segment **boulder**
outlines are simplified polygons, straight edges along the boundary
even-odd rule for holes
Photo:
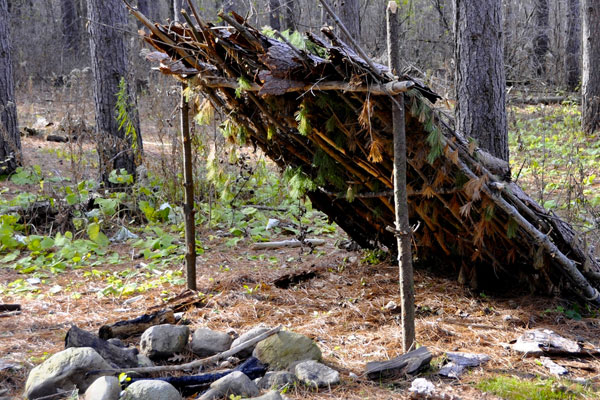
[[[34,399],[55,394],[61,391],[66,391],[77,388],[81,394],[86,391],[91,384],[102,374],[95,374],[87,376],[87,371],[112,369],[111,367],[94,349],[87,347],[82,347],[78,348],[69,348],[53,355],[41,364],[31,370],[26,383],[24,395],[27,399]]]
[[[142,354],[152,358],[164,358],[169,357],[176,353],[182,352],[187,344],[189,337],[189,328],[186,326],[179,326],[168,324],[163,324],[148,328],[142,335],[140,345]]]
[[[315,388],[322,387],[328,387],[340,383],[340,377],[339,372],[325,365],[313,360],[309,360],[297,364],[295,367],[295,374],[299,380],[303,382],[307,385]]]
[[[235,347],[262,334],[266,332],[272,328],[262,326],[258,326],[251,329],[240,336],[231,343],[231,348]],[[246,358],[251,356],[254,349],[255,345],[247,348],[237,353],[237,356],[241,358]]]
[[[207,328],[199,328],[194,331],[191,344],[191,350],[197,355],[201,357],[208,357],[227,350],[231,347],[232,340],[231,336],[225,333],[212,330]]]
[[[121,389],[118,378],[111,376],[104,376],[95,380],[89,388],[85,391],[84,400],[118,400],[121,392]]]
[[[318,346],[308,337],[300,334],[288,331],[281,331],[258,343],[252,355],[257,358],[263,363],[268,364],[271,370],[283,370],[288,368],[299,361],[310,360],[321,360],[321,352]]]
[[[138,367],[151,367],[155,366],[155,365],[150,358],[142,354],[138,354],[137,357]]]
[[[166,382],[158,380],[141,380],[133,383],[125,389],[120,399],[121,400],[182,400],[182,397],[175,387]]]
[[[280,390],[287,386],[294,386],[298,381],[296,375],[287,371],[270,371],[265,374],[263,378],[260,379],[258,383],[258,387],[262,389],[273,389]]]
[[[210,386],[210,388],[221,393],[225,397],[229,398],[230,395],[246,397],[255,397],[259,395],[259,390],[255,383],[250,380],[247,375],[239,371],[235,371],[230,374],[214,382]]]

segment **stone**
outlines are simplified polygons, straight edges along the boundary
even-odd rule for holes
[[[281,390],[287,387],[292,387],[298,383],[298,378],[293,373],[286,371],[270,371],[265,374],[258,382],[258,387],[261,389],[272,389]]]
[[[138,367],[151,367],[155,366],[151,359],[148,357],[142,354],[137,354]]]
[[[424,378],[418,378],[413,380],[409,389],[411,393],[411,397],[415,398],[431,396],[435,391],[435,387],[433,383]]]
[[[235,371],[219,379],[211,384],[210,388],[220,392],[225,397],[229,398],[230,395],[246,397],[255,397],[259,395],[259,389],[245,374],[239,371]]]
[[[556,363],[549,358],[545,357],[541,357],[541,362],[543,366],[547,368],[550,372],[551,373],[556,376],[561,376],[566,375],[568,374],[568,370],[564,367]]]
[[[53,395],[61,391],[67,391],[77,388],[81,394],[85,392],[88,388],[97,378],[104,374],[96,374],[87,376],[86,372],[94,370],[104,370],[112,368],[95,350],[89,347],[81,347],[79,348],[69,348],[57,353],[53,355],[41,364],[32,369],[28,377],[25,388],[24,395],[27,399],[35,399],[40,397]]]
[[[186,326],[180,326],[168,324],[163,324],[150,327],[142,334],[140,342],[141,353],[151,358],[166,358],[183,351],[188,342],[189,336],[189,328]]]
[[[448,352],[447,357],[450,361],[442,367],[438,373],[440,375],[452,378],[457,378],[469,367],[475,367],[490,360],[490,357],[484,354],[476,354],[460,352]]]
[[[236,339],[231,343],[231,348],[235,347],[264,333],[271,329],[271,328],[263,326],[257,326],[244,333]],[[251,356],[254,349],[256,345],[247,348],[237,353],[237,356],[241,358],[246,358]]]
[[[322,387],[328,387],[340,383],[340,377],[339,372],[325,365],[313,360],[309,360],[297,364],[295,367],[295,374],[299,380],[303,382],[307,385],[315,388]]]
[[[321,352],[318,346],[308,337],[300,334],[288,331],[281,331],[275,334],[258,343],[252,355],[257,358],[263,363],[268,364],[271,370],[284,370],[288,368],[299,361],[310,360],[321,361]]]
[[[121,396],[120,400],[182,400],[182,397],[175,387],[166,382],[158,380],[140,380],[133,383],[126,388]]]
[[[224,394],[218,390],[214,389],[209,389],[209,390],[205,392],[199,397],[198,396],[198,400],[211,400],[222,399],[224,398]]]
[[[227,350],[231,347],[232,337],[225,333],[216,331],[206,328],[199,328],[194,331],[191,344],[191,350],[200,357],[208,357]]]
[[[534,329],[526,332],[518,338],[515,344],[513,344],[513,350],[529,355],[556,354],[577,354],[581,352],[581,347],[577,342],[563,337],[548,329]]]
[[[274,390],[272,390],[261,396],[247,399],[248,400],[283,400],[283,399],[279,392]]]
[[[104,376],[95,380],[85,392],[83,399],[86,400],[118,400],[121,392],[121,389],[118,378],[111,376]]]

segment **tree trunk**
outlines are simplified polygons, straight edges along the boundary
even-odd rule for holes
[[[156,21],[160,18],[157,11],[160,6],[155,0],[138,0],[137,5],[138,3],[138,10],[152,21]]]
[[[393,120],[394,166],[393,170],[394,186],[395,226],[397,238],[397,244],[401,301],[401,316],[403,343],[403,353],[409,352],[415,344],[415,335],[414,284],[411,245],[411,228],[409,224],[409,214],[407,198],[407,162],[404,105],[404,93],[394,97],[392,116]],[[387,40],[389,67],[395,74],[400,68],[400,63],[398,7],[396,1],[390,1],[387,8]]]
[[[296,13],[295,0],[283,0],[283,7],[285,10],[285,29],[292,31],[297,30],[296,23],[297,17]]]
[[[173,4],[174,16],[173,20],[176,21],[185,22],[182,15],[181,14],[181,9],[185,9],[189,16],[190,15],[192,14],[188,4],[186,0],[173,0]]]
[[[508,141],[505,102],[505,77],[503,55],[501,0],[483,0],[476,2],[469,0],[455,0],[455,49],[456,71],[456,93],[457,101],[455,110],[457,130],[466,137],[470,136],[477,140],[480,146],[496,157],[508,161]]]
[[[596,132],[600,129],[600,2],[597,0],[583,0],[582,6],[583,18],[583,65],[582,88],[582,122],[584,131],[589,134]]]
[[[581,54],[581,30],[580,7],[580,0],[568,0],[567,21],[567,40],[566,47],[565,68],[566,78],[565,80],[568,90],[574,91],[579,83],[581,74],[581,66],[580,62]]]
[[[538,76],[542,76],[546,73],[545,62],[545,57],[549,50],[549,38],[548,34],[549,26],[549,13],[548,0],[535,0],[534,10],[535,12],[535,24],[536,30],[533,43],[536,66],[536,72]]]
[[[280,18],[280,11],[281,7],[280,0],[269,0],[269,25],[274,29],[278,31],[282,30],[281,29]]]
[[[336,12],[344,25],[350,33],[353,38],[358,42],[360,41],[360,6],[358,0],[336,0]]]
[[[94,81],[95,118],[96,124],[95,130],[101,178],[106,185],[111,185],[108,179],[111,170],[122,169],[135,176],[135,168],[142,150],[141,133],[139,127],[139,119],[135,105],[135,98],[132,86],[127,84],[128,102],[125,106],[129,120],[134,129],[128,133],[124,125],[121,129],[116,117],[117,95],[121,79],[127,79],[127,70],[128,60],[124,37],[122,31],[127,29],[127,17],[125,5],[121,0],[88,0],[88,11],[91,58]]]
[[[74,0],[61,0],[61,9],[62,29],[64,44],[68,54],[74,55],[78,54],[80,41],[80,26],[76,6]]]
[[[21,157],[21,144],[17,121],[17,110],[14,94],[14,85],[10,41],[8,5],[6,0],[0,0],[0,176],[13,172],[20,163]]]

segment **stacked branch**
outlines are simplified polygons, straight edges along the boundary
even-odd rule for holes
[[[493,281],[507,282],[510,288],[517,281],[534,290],[554,294],[569,291],[592,303],[599,303],[600,265],[587,251],[571,227],[542,208],[511,181],[507,164],[492,157],[455,133],[433,106],[438,97],[419,81],[408,76],[394,76],[388,68],[360,57],[328,28],[321,29],[323,37],[308,32],[302,48],[295,47],[282,36],[256,30],[237,14],[219,14],[228,26],[215,26],[202,20],[192,7],[193,17],[184,13],[187,24],[157,25],[130,6],[131,11],[149,30],[144,39],[159,51],[150,54],[149,59],[160,63],[159,70],[187,82],[190,88],[204,95],[209,100],[198,111],[211,107],[221,110],[231,120],[225,122],[230,139],[242,145],[248,141],[259,148],[277,164],[306,182],[313,206],[323,211],[362,246],[396,246],[392,227],[394,219],[392,170],[393,166],[392,95],[404,96],[407,145],[407,188],[411,224],[421,223],[414,235],[414,254],[421,260],[443,260],[458,271],[459,280],[477,286]]]

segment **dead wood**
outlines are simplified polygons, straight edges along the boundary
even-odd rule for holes
[[[304,246],[308,246],[312,247],[324,245],[326,240],[320,239],[306,239],[301,241],[293,239],[291,240],[280,241],[270,242],[259,242],[252,245],[250,249],[257,250],[268,249],[291,248],[295,248]]]
[[[21,309],[21,305],[19,304],[0,304],[0,312],[11,311],[20,311]]]
[[[390,360],[381,362],[371,362],[367,363],[364,374],[371,380],[378,380],[401,376],[407,374],[412,375],[418,372],[428,366],[433,356],[426,346],[421,347]]]
[[[99,332],[99,338],[106,340],[112,338],[127,338],[133,336],[142,334],[147,329],[153,326],[161,324],[174,324],[175,322],[174,313],[172,309],[165,309],[148,314],[145,314],[139,317],[129,320],[121,321],[100,327]]]
[[[81,329],[76,326],[72,326],[67,333],[65,339],[65,348],[78,347],[90,347],[97,351],[103,358],[115,366],[123,368],[134,367],[138,365],[137,356],[138,350],[134,348],[123,348],[112,344],[100,338],[93,334]]]
[[[218,108],[243,130],[250,143],[257,146],[280,167],[297,169],[303,176],[319,183],[317,189],[308,193],[313,206],[324,212],[364,248],[382,245],[395,249],[396,236],[384,229],[394,221],[394,207],[388,195],[393,188],[393,104],[389,91],[376,91],[381,87],[408,83],[409,90],[396,95],[404,99],[406,141],[408,211],[410,225],[422,224],[413,236],[413,248],[420,258],[436,263],[442,260],[475,286],[499,287],[502,282],[508,287],[532,288],[539,292],[554,295],[566,292],[577,294],[583,301],[599,304],[600,264],[588,251],[573,228],[540,206],[509,180],[510,172],[505,163],[498,163],[452,129],[450,118],[435,109],[434,103],[440,97],[421,82],[407,75],[395,76],[388,67],[376,64],[347,45],[328,28],[321,29],[326,39],[307,32],[305,49],[301,49],[261,33],[235,13],[226,16],[227,27],[211,26],[194,14],[194,26],[154,24],[132,7],[131,11],[148,29],[145,39],[163,55],[153,57],[160,62],[162,71],[188,82],[191,89],[208,96],[211,106]]]

